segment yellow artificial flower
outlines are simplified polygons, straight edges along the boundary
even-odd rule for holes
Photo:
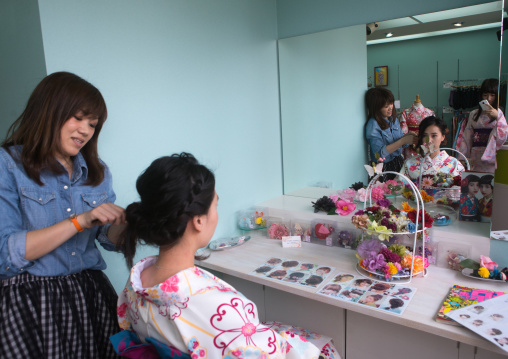
[[[404,212],[408,213],[414,209],[409,205],[409,203],[407,202],[403,202],[402,204],[402,208]]]
[[[484,267],[480,267],[478,271],[479,276],[483,278],[488,278],[490,275],[490,273],[488,269]]]
[[[393,275],[397,274],[398,271],[394,264],[390,262],[389,264],[388,262],[389,268],[389,272],[392,276]]]
[[[427,194],[425,190],[421,190],[421,192],[420,190],[421,196],[424,202],[432,202],[434,199],[435,198]]]

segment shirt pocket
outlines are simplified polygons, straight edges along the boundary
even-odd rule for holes
[[[56,223],[56,195],[54,192],[46,191],[36,188],[21,187],[21,196],[20,196],[24,219],[24,227],[29,231],[48,227]]]
[[[102,192],[98,193],[85,193],[81,194],[81,195],[83,202],[83,212],[93,209],[101,205],[102,204],[107,202],[108,196],[106,192]]]

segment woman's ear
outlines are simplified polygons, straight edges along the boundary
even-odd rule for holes
[[[204,219],[205,219],[204,216],[200,215],[197,215],[193,217],[191,222],[194,230],[198,231],[196,232],[200,232],[203,230],[205,222]]]

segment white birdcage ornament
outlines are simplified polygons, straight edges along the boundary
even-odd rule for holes
[[[367,228],[360,227],[362,231],[362,239],[357,250],[358,261],[356,265],[357,272],[363,276],[368,277],[376,276],[378,280],[388,282],[395,280],[397,284],[410,283],[414,276],[427,276],[425,265],[425,205],[417,186],[407,177],[397,172],[388,171],[382,172],[383,163],[371,166],[365,166],[372,178],[367,187],[363,210],[365,215],[369,217]],[[386,211],[381,207],[373,217],[378,217],[381,212],[390,223],[407,222],[405,231],[388,231],[387,227],[378,225],[376,221],[372,221],[370,212],[366,213],[368,208],[373,208],[372,192],[380,176],[388,175],[388,173],[401,178],[409,187],[414,195],[416,206],[416,214],[414,223],[402,215],[393,217],[390,210]],[[399,238],[409,239],[412,249],[408,252],[404,245],[404,241]],[[397,243],[385,244],[392,236],[397,236]],[[421,239],[421,257],[417,253],[419,235]],[[393,252],[390,256],[386,256],[386,250],[396,249],[399,253]],[[381,268],[377,267],[382,261],[380,254],[385,258],[385,264]],[[394,258],[394,262],[386,262],[386,258]],[[400,258],[400,262],[395,262],[396,258]],[[364,254],[363,258],[360,253]],[[414,227],[414,231],[410,230]]]

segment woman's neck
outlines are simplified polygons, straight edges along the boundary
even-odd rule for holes
[[[165,248],[161,247],[159,250],[159,255],[156,262],[156,268],[166,275],[171,276],[181,271],[194,266],[194,259],[195,253],[198,248],[194,248],[190,243],[196,243],[196,240],[192,241],[187,238],[183,237],[176,246]]]

